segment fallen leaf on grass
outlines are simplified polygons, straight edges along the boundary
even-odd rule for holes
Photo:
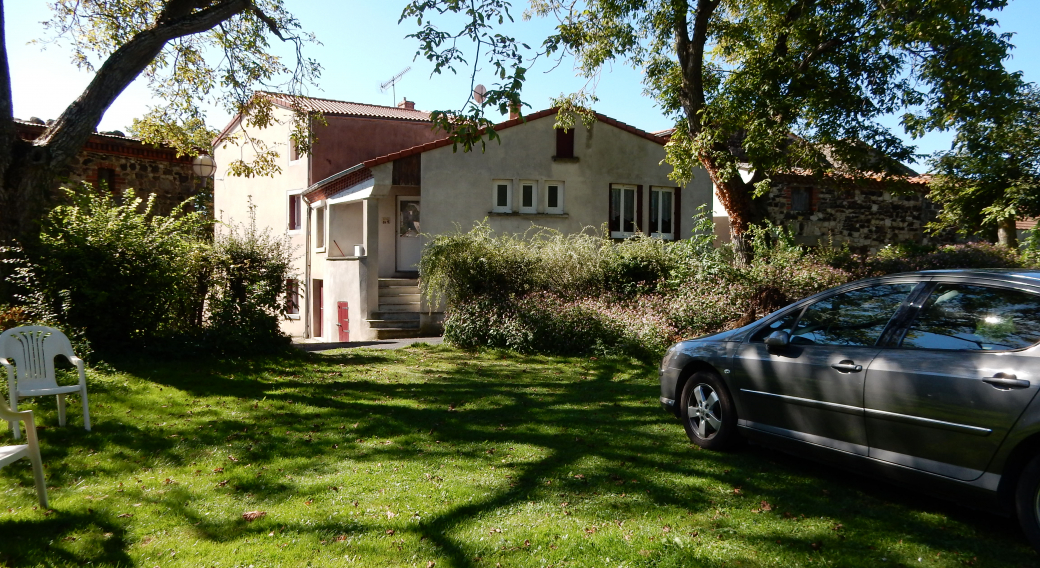
[[[134,515],[129,513],[126,513],[118,515],[119,518],[132,518],[133,516]]]
[[[387,535],[391,535],[391,536],[395,534],[395,530],[393,529],[387,529],[386,532]]]
[[[772,506],[766,501],[761,501],[760,506],[761,504],[761,510],[764,511],[770,511],[772,510]]]
[[[263,511],[250,511],[242,514],[242,518],[250,522],[260,518],[266,516],[267,513]]]

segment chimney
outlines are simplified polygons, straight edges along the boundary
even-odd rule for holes
[[[399,109],[400,108],[408,110],[415,110],[415,101],[409,101],[406,97],[397,105]]]
[[[510,120],[512,120],[520,118],[520,113],[518,108],[515,104],[510,104],[509,109],[510,107],[510,112],[509,116]]]

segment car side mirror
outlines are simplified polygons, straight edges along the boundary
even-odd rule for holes
[[[771,348],[776,348],[785,347],[789,345],[791,341],[789,333],[785,331],[779,330],[771,333],[765,338],[764,343]]]

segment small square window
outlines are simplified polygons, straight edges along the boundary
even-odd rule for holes
[[[96,174],[98,174],[96,188],[97,190],[106,191],[110,193],[115,193],[117,189],[116,184],[116,174],[114,168],[99,167]]]
[[[512,212],[512,197],[511,192],[512,184],[512,180],[493,180],[492,208],[492,212],[507,213]]]
[[[797,212],[811,212],[811,189],[805,188],[795,188],[791,190],[791,210]]]
[[[545,202],[545,212],[551,214],[562,214],[564,211],[564,183],[555,181],[550,181],[545,184],[546,201]]]
[[[534,181],[524,181],[520,182],[521,188],[520,213],[532,214],[537,212],[537,193],[536,189],[537,185]]]

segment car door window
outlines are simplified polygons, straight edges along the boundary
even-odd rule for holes
[[[984,286],[942,283],[937,285],[904,336],[901,344],[902,348],[961,350],[1011,350],[1027,347],[1040,341],[1040,296],[1016,290]]]
[[[914,283],[869,286],[827,297],[807,307],[790,332],[792,344],[819,345],[874,346],[898,309],[913,289]]]

